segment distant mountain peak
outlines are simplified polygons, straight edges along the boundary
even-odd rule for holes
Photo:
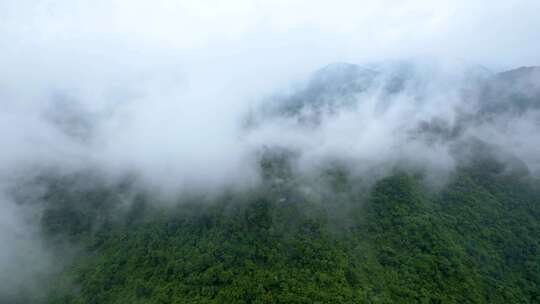
[[[509,80],[511,81],[520,79],[525,78],[534,77],[536,78],[531,80],[538,80],[536,81],[540,83],[540,67],[538,66],[523,66],[521,67],[509,70],[503,72],[498,74],[499,79],[500,78],[504,78],[505,80]]]
[[[342,62],[338,62],[336,63],[332,63],[320,69],[315,72],[312,78],[312,82],[333,81],[337,81],[348,80],[360,77],[373,77],[378,73],[371,69],[365,68],[355,64]]]

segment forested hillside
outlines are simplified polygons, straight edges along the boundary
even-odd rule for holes
[[[261,187],[248,192],[224,194],[216,198],[193,197],[174,206],[162,207],[143,195],[136,197],[133,204],[123,212],[110,210],[128,187],[118,184],[112,190],[96,183],[84,190],[73,191],[59,179],[46,195],[48,202],[42,223],[51,241],[56,240],[60,249],[66,240],[81,247],[81,251],[52,284],[51,292],[41,300],[50,303],[538,303],[540,299],[540,182],[493,159],[480,158],[455,170],[442,187],[431,187],[422,172],[398,170],[368,186],[338,165],[321,173],[317,193],[302,190],[302,180],[288,169],[285,155],[261,161],[265,179]],[[66,204],[76,199],[79,204]],[[85,179],[80,176],[69,180]]]

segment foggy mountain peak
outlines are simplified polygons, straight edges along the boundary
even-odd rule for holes
[[[482,112],[489,113],[493,115],[509,114],[516,115],[522,115],[529,110],[536,110],[540,109],[540,67],[522,67],[498,73],[485,81],[480,98],[480,103],[483,107]]]
[[[351,82],[355,82],[361,86],[362,79],[365,82],[369,81],[378,74],[376,71],[362,67],[356,64],[340,62],[330,64],[316,71],[310,79],[310,83],[314,86],[320,85],[325,86],[330,86],[340,84],[345,86],[350,84]]]
[[[335,112],[342,108],[354,108],[359,104],[376,101],[375,107],[378,112],[385,112],[391,104],[398,103],[405,97],[418,103],[433,103],[430,99],[439,94],[465,94],[465,90],[476,91],[488,80],[494,77],[494,73],[482,65],[466,63],[454,60],[437,60],[433,58],[415,58],[408,59],[377,62],[363,65],[341,62],[329,64],[315,71],[307,80],[305,85],[289,94],[274,101],[278,104],[278,112],[292,114],[305,112],[309,115],[316,115],[303,121],[318,121],[316,117],[323,111]]]
[[[499,77],[504,78],[511,81],[519,81],[520,79],[527,78],[532,80],[532,77],[539,77],[540,71],[540,67],[536,66],[525,66],[521,67],[502,72],[499,75]]]

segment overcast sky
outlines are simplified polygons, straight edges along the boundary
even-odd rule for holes
[[[21,55],[34,62],[71,59],[83,57],[103,60],[142,59],[144,55],[169,56],[177,63],[217,61],[240,57],[255,61],[252,65],[264,65],[255,57],[262,56],[273,65],[299,67],[316,65],[334,61],[349,61],[358,62],[423,55],[448,56],[477,63],[497,66],[540,65],[540,19],[536,16],[540,8],[540,2],[533,0],[466,0],[444,1],[416,0],[351,1],[275,0],[271,1],[237,0],[220,1],[120,0],[67,1],[63,0],[2,0],[0,4],[0,28],[3,63]]]
[[[277,0],[273,1],[233,0],[222,1],[116,0],[69,1],[55,0],[2,0],[0,4],[0,96],[3,107],[0,113],[1,134],[6,147],[0,155],[0,168],[20,168],[19,164],[58,162],[95,161],[110,166],[128,167],[141,164],[156,176],[168,176],[172,172],[182,172],[178,178],[206,170],[203,180],[221,180],[246,162],[245,147],[239,145],[238,123],[254,102],[332,62],[365,63],[407,58],[443,58],[453,66],[479,64],[496,71],[523,65],[540,65],[540,2],[533,0],[477,1],[424,1],[420,0],[350,1]],[[74,130],[62,130],[50,122],[61,120],[73,113],[83,113],[93,128],[93,141],[82,144],[67,135]]]

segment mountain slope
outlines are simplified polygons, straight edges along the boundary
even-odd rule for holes
[[[323,202],[311,199],[286,185],[253,193],[224,197],[209,205],[184,205],[175,212],[157,212],[129,224],[121,224],[105,227],[84,242],[89,253],[66,271],[49,299],[50,303],[355,303],[425,302],[434,303],[535,303],[539,301],[540,265],[540,223],[538,181],[527,178],[518,179],[497,171],[470,167],[459,169],[444,188],[434,192],[423,185],[422,177],[400,172],[379,180],[368,193],[355,193],[354,182],[345,173],[332,175],[333,183],[340,184],[341,195],[352,211],[346,217],[332,209],[332,201]],[[283,201],[284,193],[295,200]]]

